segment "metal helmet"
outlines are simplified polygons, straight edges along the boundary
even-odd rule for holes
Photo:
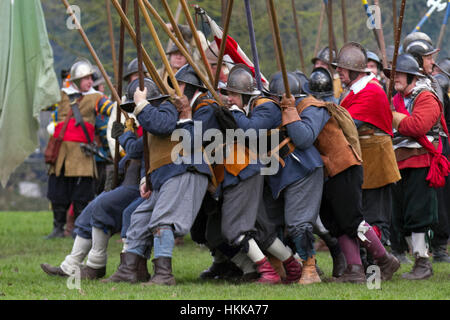
[[[404,51],[406,52],[406,48],[408,47],[411,42],[418,40],[422,40],[427,42],[431,45],[432,45],[432,41],[430,37],[426,34],[422,32],[413,32],[409,34],[404,38],[402,46]]]
[[[441,87],[444,94],[448,92],[449,88],[450,78],[444,74],[440,73],[437,74],[433,76],[436,80],[440,87]]]
[[[406,53],[402,53],[404,54],[400,54],[397,58],[396,68],[396,72],[399,72],[414,75],[418,77],[424,77],[424,75],[420,72],[420,68],[418,63],[416,59],[410,54]],[[386,76],[386,77],[390,78],[392,68],[385,68],[383,71]]]
[[[443,73],[449,77],[450,77],[450,58],[444,58],[435,63],[435,64]]]
[[[377,63],[379,67],[381,67],[381,63],[382,64],[380,59],[377,54],[371,51],[367,50],[367,59],[370,60],[371,60]]]
[[[367,62],[367,55],[366,51],[363,46],[358,43],[354,42],[349,42],[342,47],[339,52],[336,62],[331,64],[336,67],[341,67],[341,68],[359,72],[370,72],[370,70],[366,68]]]
[[[285,88],[282,73],[277,71],[271,78],[269,82],[269,94],[280,97],[285,93]],[[302,90],[300,82],[296,75],[292,72],[287,72],[288,83],[290,91],[293,96],[297,98],[302,94]]]
[[[72,81],[79,80],[87,76],[92,75],[94,74],[94,70],[92,65],[91,64],[88,60],[83,59],[75,62],[72,66],[70,70],[70,80]]]
[[[315,64],[317,60],[321,60],[325,62],[326,63],[330,63],[329,51],[329,47],[327,46],[326,46],[319,51],[316,57],[312,58],[311,61],[314,65]],[[335,50],[332,50],[332,52],[333,58],[331,62],[334,62],[336,57],[336,53]]]
[[[167,50],[166,49],[166,54],[169,55],[176,52],[181,52],[177,45],[175,43],[171,42]],[[186,49],[189,53],[191,53],[191,49],[189,44],[185,42],[184,44]]]
[[[123,80],[128,82],[128,78],[133,74],[138,72],[138,62],[137,57],[130,62],[128,66],[125,75],[123,76]],[[145,73],[148,72],[148,71],[144,64],[143,65],[143,70]]]
[[[262,93],[257,89],[256,82],[249,67],[243,64],[237,64],[230,70],[226,87],[221,89],[221,94],[227,95],[228,90],[229,91],[241,94],[252,95],[258,95]]]
[[[307,76],[302,72],[298,70],[297,70],[293,72],[295,73],[294,74],[300,82],[301,87],[302,89],[304,85],[309,81]]]
[[[419,57],[430,55],[435,53],[439,51],[439,49],[435,49],[432,45],[432,44],[426,41],[422,40],[414,40],[416,41],[412,41],[404,48],[404,52],[412,54],[414,56],[421,56]]]
[[[135,79],[127,86],[126,91],[126,101],[120,105],[121,109],[127,112],[133,112],[135,107],[134,98],[134,94],[138,87],[139,89],[139,79]],[[146,97],[147,101],[151,102],[155,100],[160,100],[164,99],[168,97],[168,95],[162,95],[157,86],[150,78],[144,78],[144,85],[147,90],[147,95]]]
[[[93,87],[97,87],[99,85],[106,82],[103,76],[100,71],[100,70],[97,66],[93,66],[94,72],[92,76],[93,83]]]
[[[193,86],[203,91],[207,91],[207,89],[190,64],[186,64],[180,68],[175,74],[175,78],[178,82],[182,82]],[[169,86],[173,88],[172,82],[169,76],[168,81]]]
[[[333,78],[331,74],[326,68],[318,67],[313,70],[310,76],[309,80],[303,87],[303,91],[316,97],[320,97],[332,95],[334,94],[333,89]]]

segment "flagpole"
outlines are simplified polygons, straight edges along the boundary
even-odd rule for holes
[[[257,48],[256,44],[255,33],[254,29],[252,15],[249,0],[244,0],[245,8],[246,12],[247,22],[249,32],[250,42],[253,57],[253,61],[255,70],[255,77],[258,90],[262,90],[263,89],[260,70],[259,60]]]

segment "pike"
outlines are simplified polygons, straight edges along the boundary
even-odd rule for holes
[[[381,19],[380,20],[380,28],[375,30],[378,36],[381,54],[382,54],[382,63],[384,68],[386,68],[388,67],[387,62],[386,50],[384,36],[382,24]],[[374,4],[379,7],[381,11],[380,3],[379,5],[379,0],[374,0]],[[395,32],[394,35],[395,37]]]
[[[450,15],[450,0],[448,0],[446,12],[444,17],[440,32],[438,39],[436,48],[440,50],[441,46],[445,29]]]
[[[212,73],[211,68],[208,62],[204,51],[200,40],[198,34],[187,5],[186,0],[180,0],[181,5],[187,21],[193,35],[197,48],[198,49],[201,56],[201,59],[203,63],[209,79],[211,84],[214,84],[214,79]]]
[[[183,36],[180,30],[179,30],[176,18],[174,17],[169,6],[167,2],[167,0],[163,0],[161,1],[166,12],[168,16],[170,22],[174,31],[176,36],[183,47],[183,48],[187,50],[187,48],[185,45]],[[179,7],[181,11],[181,3],[179,3]],[[146,2],[147,8],[149,3],[150,2]]]
[[[138,0],[134,0],[134,17],[135,21],[136,43],[137,55],[139,84],[139,88],[142,92],[145,88],[144,83],[144,76],[142,60],[142,52],[141,33],[140,28],[139,9]],[[145,167],[145,179],[148,189],[151,189],[150,182],[148,176],[149,167],[148,136],[146,130],[143,130],[143,148]]]
[[[296,32],[297,38],[297,42],[299,51],[301,66],[301,70],[303,71],[305,70],[305,66],[303,52],[302,45],[301,36],[298,19],[297,16],[296,8],[295,4],[295,0],[291,0],[292,8],[293,15]]]
[[[217,88],[218,86],[223,58],[225,52],[226,44],[228,36],[229,23],[230,21],[232,11],[233,3],[234,0],[229,0],[228,2],[227,0],[227,5],[225,17],[225,21],[223,35],[221,43],[220,48],[217,65],[217,68],[216,73],[214,79],[214,88]]]
[[[142,0],[138,0],[139,7],[143,14],[145,21],[158,50],[159,53],[162,59],[162,61],[168,73],[170,79],[174,87],[176,95],[180,97],[182,96],[182,94],[177,81],[174,74],[167,57],[163,48],[160,40],[156,32],[156,30],[152,22],[144,4]]]
[[[316,41],[314,49],[314,55],[313,53],[314,58],[316,56],[319,49],[320,40],[324,17],[326,8],[324,2],[322,2],[321,5],[321,12],[320,16],[318,32],[317,34]]]
[[[390,76],[389,88],[388,91],[388,99],[389,103],[391,103],[394,83],[394,75],[395,77],[397,59],[399,47],[401,33],[402,27],[405,8],[406,0],[402,0],[397,30],[395,34],[395,46],[393,59],[392,64],[392,68]],[[393,108],[392,104],[391,104],[391,108]]]
[[[153,81],[155,82],[159,89],[163,94],[167,94],[167,90],[161,78],[158,73],[156,68],[150,57],[146,51],[141,44],[142,55],[143,61],[148,70]],[[128,19],[126,15],[119,4],[118,0],[111,0],[119,15],[134,43],[137,47],[136,34]]]
[[[123,80],[122,82],[123,72],[124,50],[124,39],[125,27],[123,22],[121,21],[120,25],[119,44],[119,53],[118,74],[116,80],[117,90],[120,97],[122,94],[122,88]],[[118,186],[118,176],[120,151],[120,147],[118,139],[116,139],[115,144],[115,149],[113,179],[113,186],[114,188]],[[120,108],[116,107],[116,118],[118,122],[121,122],[121,115]],[[122,4],[121,6],[126,13],[127,9],[127,0],[122,0]]]
[[[107,75],[105,70],[102,64],[90,42],[82,27],[79,22],[70,5],[67,0],[61,0],[71,16],[81,36],[92,56],[107,84],[113,96],[113,99],[119,104],[121,103],[121,99],[111,81]],[[127,119],[129,115],[124,111],[122,111]]]
[[[334,40],[333,28],[332,15],[333,17],[332,6],[332,2],[333,1],[329,0],[330,1],[324,0],[327,6],[328,29],[328,37],[329,43],[328,47],[329,55],[329,59],[328,63],[329,65],[329,69],[332,70],[332,63],[334,59],[333,53],[334,43],[333,38]]]
[[[116,61],[116,54],[114,37],[113,30],[111,14],[110,6],[110,2],[109,0],[105,0],[107,16],[108,26],[108,31],[110,40],[111,52],[111,53],[113,64],[114,75],[115,79],[118,79],[118,71]]]
[[[272,35],[274,32],[274,30],[272,18],[270,12],[271,11],[268,11],[269,21],[269,23]],[[281,70],[281,67],[278,55],[274,55],[276,56],[277,67]],[[274,49],[276,46],[276,42],[274,37],[272,37]],[[268,0],[266,0],[266,6],[268,9],[269,5]]]
[[[256,43],[255,35],[252,16],[249,0],[244,0],[248,28],[249,32],[250,42],[253,58],[253,61],[255,70],[255,74],[256,82],[258,90],[262,90],[263,86],[262,85],[261,75],[260,70],[258,54]]]
[[[345,0],[341,0],[341,9],[343,28],[343,35],[344,43],[347,43],[348,41],[347,23],[346,14],[346,5]]]
[[[212,95],[213,95],[214,99],[220,103],[222,102],[219,96],[216,91],[213,87],[207,80],[205,75],[201,71],[195,63],[193,59],[180,41],[174,36],[158,13],[149,2],[148,0],[144,0],[144,4],[160,25],[161,27],[169,37],[180,50],[182,54],[187,60],[201,80],[205,85]],[[170,13],[170,8],[168,8],[168,9]]]
[[[286,68],[284,58],[279,29],[276,12],[274,5],[273,0],[267,0],[268,7],[268,11],[270,11],[270,15],[273,23],[273,36],[276,42],[276,53],[279,57],[281,67],[281,71],[286,94],[286,98],[290,98],[291,94],[288,81]]]

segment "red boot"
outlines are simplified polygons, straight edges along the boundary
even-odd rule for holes
[[[265,256],[263,259],[257,262],[256,263],[258,273],[259,271],[260,277],[258,281],[257,280],[258,283],[277,284],[281,283],[281,278],[269,262],[267,258]]]
[[[292,256],[290,258],[284,261],[283,262],[284,268],[286,272],[286,276],[284,280],[283,281],[284,284],[288,284],[297,282],[301,277],[302,271],[302,267],[300,263]]]

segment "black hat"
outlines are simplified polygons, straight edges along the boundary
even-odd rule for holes
[[[138,87],[139,89],[139,79],[135,79],[127,86],[126,91],[126,101],[120,105],[121,109],[127,112],[133,112],[135,107],[134,98],[134,94]],[[169,95],[162,95],[157,86],[152,80],[148,78],[144,78],[144,85],[147,90],[147,94],[146,99],[150,102],[156,100],[161,100],[166,99]]]
[[[396,72],[398,72],[415,75],[415,76],[420,77],[424,77],[424,75],[420,72],[420,68],[418,63],[416,59],[411,54],[405,53],[404,54],[400,54],[397,58],[396,68]],[[390,78],[390,73],[392,69],[390,68],[385,68],[383,71],[386,76],[386,77]]]

